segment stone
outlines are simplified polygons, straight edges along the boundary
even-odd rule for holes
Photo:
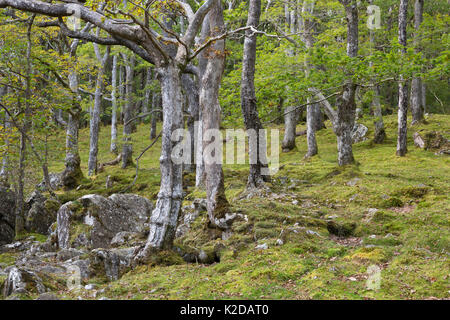
[[[95,249],[91,251],[90,266],[90,272],[97,276],[105,276],[109,281],[113,281],[118,280],[121,275],[130,267],[133,259],[139,247],[129,247],[131,248],[111,249]]]
[[[5,298],[11,295],[16,294],[20,294],[37,293],[41,294],[47,291],[40,278],[37,274],[30,270],[20,269],[16,267],[12,267],[9,271],[7,278],[4,284],[3,291],[3,297]]]
[[[444,135],[437,131],[431,131],[429,132],[415,132],[413,136],[414,144],[418,147],[427,150],[437,150],[436,154],[439,155],[446,154],[450,154],[450,140],[444,137]]]
[[[61,173],[49,173],[49,177],[51,188],[54,190],[56,190],[62,187],[63,186],[62,175]],[[45,180],[43,178],[43,181],[36,186],[37,188],[38,189],[43,191],[46,190],[45,184]]]
[[[61,300],[58,297],[51,293],[43,293],[39,295],[35,300],[49,300],[47,301],[56,300]]]
[[[67,271],[68,270],[78,270],[80,273],[81,280],[87,280],[91,277],[90,264],[91,263],[90,259],[79,259],[81,260],[70,261],[72,260],[67,261],[63,264]]]
[[[50,227],[56,220],[57,213],[60,206],[59,202],[51,199],[47,199],[43,196],[36,189],[33,193],[30,199],[28,199],[27,204],[29,207],[26,217],[25,223],[25,227],[28,232],[32,232],[42,234],[49,235],[49,231]]]
[[[57,235],[59,248],[80,247],[85,247],[89,249],[102,248],[110,248],[112,239],[120,232],[125,232],[144,233],[148,231],[149,221],[153,208],[152,204],[148,199],[132,194],[114,194],[108,198],[98,195],[87,195],[75,201],[67,203],[61,206],[57,214]]]
[[[260,250],[267,250],[268,248],[268,247],[267,243],[265,243],[263,244],[257,245],[255,248],[255,249]]]
[[[195,220],[202,212],[206,212],[207,208],[206,207],[206,199],[195,199],[192,205],[188,207],[184,207],[182,211],[182,219],[177,228],[175,237],[177,238],[182,236],[189,231],[191,225]]]
[[[143,233],[131,232],[124,231],[116,234],[113,238],[110,243],[111,247],[117,247],[126,245],[129,246],[134,246],[138,244],[141,245],[141,244],[145,244],[145,234]]]
[[[356,186],[361,179],[356,177],[352,179],[345,184],[348,186]]]
[[[366,134],[367,136],[368,129],[367,127],[361,124],[356,123],[354,127],[353,128],[351,135],[353,144],[359,143],[364,141],[367,140]]]
[[[413,135],[414,145],[417,147],[424,149],[425,147],[425,142],[418,132],[415,132]]]
[[[93,290],[97,287],[96,286],[95,284],[89,284],[85,285],[84,289],[87,290]]]
[[[4,185],[0,185],[0,208],[1,206],[0,215],[0,246],[11,243],[14,239],[15,233],[15,212],[16,200],[15,193],[12,191],[8,187]]]
[[[64,248],[57,252],[57,259],[60,261],[66,261],[82,255],[87,253],[85,251],[79,250],[72,248]]]

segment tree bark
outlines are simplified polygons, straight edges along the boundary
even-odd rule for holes
[[[162,147],[160,160],[161,180],[161,184],[156,205],[151,217],[149,238],[144,250],[140,255],[144,257],[148,255],[153,249],[171,249],[175,235],[177,221],[182,201],[182,164],[177,164],[172,161],[172,150],[176,143],[171,138],[173,130],[183,128],[182,99],[180,76],[180,71],[178,67],[173,64],[159,70],[159,75],[161,82],[161,86],[163,101],[163,118]]]
[[[284,116],[285,128],[284,137],[282,143],[282,152],[288,152],[292,150],[296,147],[295,143],[296,133],[296,127],[298,120],[298,111],[295,106],[287,106],[284,111],[285,112]]]
[[[111,130],[111,139],[110,150],[111,152],[116,154],[118,153],[117,140],[117,68],[118,56],[114,54],[113,58],[112,73],[112,90],[111,94],[112,102],[112,107]]]
[[[372,103],[375,121],[374,122],[375,128],[374,139],[374,143],[379,144],[383,143],[386,137],[386,132],[385,132],[383,119],[380,98],[380,89],[378,85],[375,85],[374,90],[374,95]]]
[[[72,93],[72,98],[73,100],[72,107],[69,111],[66,133],[66,147],[65,168],[61,176],[62,183],[65,188],[70,189],[76,188],[79,182],[83,177],[83,174],[81,170],[81,160],[78,148],[79,122],[80,122],[82,109],[80,104],[81,98],[79,94],[79,90],[78,75],[75,67],[70,70],[68,78],[69,86]],[[76,60],[76,53],[80,40],[76,39],[71,43],[70,50],[70,57]],[[92,24],[87,24],[83,29],[83,31],[88,32],[92,28]]]
[[[204,188],[205,184],[205,167],[203,159],[203,112],[200,106],[199,113],[199,120],[197,129],[196,160],[196,188]],[[208,60],[207,52],[204,51],[199,54],[198,60],[199,64],[199,82],[201,87],[203,77],[206,71]],[[204,43],[210,35],[210,26],[208,14],[202,24],[201,34],[200,39],[200,43]]]
[[[398,115],[398,129],[397,150],[396,154],[401,157],[406,155],[407,151],[407,121],[408,99],[408,86],[402,75],[400,75],[399,90]],[[407,22],[408,4],[408,0],[400,0],[399,17],[399,35],[398,33],[399,42],[402,47],[401,51],[402,55],[406,54],[407,36]]]
[[[308,158],[312,157],[318,154],[318,148],[316,138],[316,131],[319,129],[321,114],[320,108],[318,104],[312,104],[307,106],[307,144],[308,150],[306,156]],[[312,2],[304,1],[302,9],[302,13],[305,17],[302,24],[303,28],[302,30],[303,34],[303,41],[307,50],[309,50],[313,47],[314,43],[314,38],[312,33],[313,29],[313,22],[311,18],[305,18],[308,16],[313,14],[314,9],[315,1],[310,1]],[[311,66],[309,60],[309,52],[305,57],[305,77],[308,78],[310,73]],[[311,99],[308,99],[307,103],[311,102]]]
[[[190,163],[185,165],[184,169],[189,172],[194,172],[195,168],[195,162],[194,164],[195,155],[196,134],[196,130],[195,125],[199,120],[199,87],[197,81],[193,79],[191,75],[187,74],[182,74],[182,82],[185,93],[187,97],[188,109],[189,115],[187,122],[187,126],[191,142],[190,143],[190,159],[191,159]]]
[[[423,80],[419,77],[415,77],[412,79],[411,90],[411,105],[412,121],[412,125],[423,121],[424,117],[424,111],[425,107],[423,102],[424,102],[422,97],[423,93]],[[416,53],[420,53],[421,49],[419,47],[418,30],[419,30],[423,20],[423,14],[424,0],[415,0],[414,17],[414,22],[416,33],[414,38],[414,42],[415,48]]]
[[[134,68],[135,62],[135,58],[133,54],[128,58],[123,54],[123,58],[126,62],[126,82],[125,86],[126,96],[126,101],[123,107],[124,118],[123,120],[124,124],[123,129],[123,137],[122,160],[122,169],[124,169],[133,163],[132,160],[132,140],[131,136],[132,132],[132,121],[129,121],[134,117],[133,106],[133,98],[132,100],[133,92]]]
[[[31,91],[32,64],[31,59],[32,44],[31,37],[31,30],[35,17],[34,13],[28,23],[27,32],[26,66],[25,83],[25,105],[23,123],[20,138],[19,161],[19,168],[18,191],[16,208],[15,231],[17,236],[24,231],[25,225],[24,188],[25,184],[24,177],[25,179],[26,157],[26,140],[27,132],[31,125],[31,110],[30,101],[32,92]],[[51,188],[49,185],[47,188]]]
[[[201,84],[200,97],[200,107],[202,111],[204,157],[206,178],[207,209],[210,226],[226,229],[229,227],[225,220],[226,215],[229,211],[229,204],[225,196],[224,177],[221,163],[211,161],[207,161],[205,147],[215,140],[208,139],[207,134],[209,130],[220,130],[221,110],[219,103],[219,90],[222,76],[225,64],[225,40],[219,40],[212,44],[209,51],[208,60]],[[208,14],[208,19],[212,37],[222,34],[225,29],[222,7],[222,3],[218,0],[215,5]],[[223,141],[215,141],[216,144],[221,144]]]
[[[8,137],[10,133],[11,124],[9,120],[9,116],[5,111],[4,126],[6,132],[6,136],[4,141],[6,152],[3,157],[2,162],[2,166],[0,172],[0,183],[4,185],[9,186],[9,157],[8,152],[10,143]],[[0,89],[0,96],[1,98],[8,93],[8,87],[4,86],[3,85]]]
[[[257,35],[250,30],[247,30],[245,35],[242,67],[241,88],[241,107],[244,119],[244,123],[247,131],[252,130],[256,135],[256,146],[249,146],[249,159],[255,159],[250,164],[250,170],[247,183],[247,188],[258,188],[264,185],[264,181],[268,181],[269,176],[262,173],[262,168],[267,168],[268,165],[266,156],[266,150],[259,149],[266,146],[266,141],[259,141],[266,138],[258,133],[263,129],[263,127],[259,117],[257,105],[254,81],[256,58]],[[247,26],[257,27],[259,23],[261,11],[261,0],[250,0],[248,14]]]
[[[99,127],[101,108],[102,99],[104,88],[104,75],[106,72],[107,59],[109,58],[109,47],[106,48],[106,52],[102,58],[97,44],[93,44],[96,49],[97,58],[101,61],[99,61],[100,65],[98,69],[94,102],[94,105],[91,113],[90,124],[90,146],[88,164],[88,176],[91,176],[97,173],[97,169],[98,163],[97,159],[98,151]]]
[[[351,164],[355,162],[352,150],[352,143],[351,134],[355,121],[355,111],[356,105],[355,103],[356,85],[353,81],[351,72],[349,71],[348,77],[343,87],[343,92],[340,103],[338,104],[336,129],[338,154],[338,162],[340,166]],[[347,27],[347,55],[351,58],[356,58],[358,53],[358,17],[357,0],[340,0],[345,8]]]
[[[150,135],[150,139],[155,139],[156,137],[157,121],[159,117],[160,113],[157,113],[156,110],[159,106],[159,102],[160,98],[158,93],[157,92],[153,92],[152,99],[152,114],[151,118]],[[154,78],[156,81],[157,77],[157,72],[154,72]]]

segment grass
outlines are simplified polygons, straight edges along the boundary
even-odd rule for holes
[[[330,128],[317,133],[319,155],[309,160],[302,158],[306,153],[306,136],[297,137],[297,149],[280,155],[281,170],[274,176],[270,186],[272,192],[263,197],[240,199],[240,194],[244,191],[248,172],[247,165],[224,165],[226,194],[234,211],[248,215],[248,221],[237,221],[233,227],[233,236],[226,241],[218,240],[211,241],[205,231],[206,215],[199,217],[188,234],[175,242],[180,246],[209,250],[220,243],[225,249],[220,252],[220,262],[208,265],[196,264],[155,265],[141,266],[127,273],[118,281],[99,286],[106,291],[101,295],[117,299],[355,299],[401,299],[450,298],[450,203],[448,199],[450,188],[450,164],[448,156],[441,156],[415,147],[412,142],[412,134],[420,129],[441,131],[448,139],[450,132],[450,116],[431,115],[425,124],[408,129],[408,155],[402,159],[395,155],[396,135],[396,120],[394,116],[385,117],[388,138],[384,144],[375,145],[368,141],[354,145],[354,154],[358,164],[342,168],[337,167],[336,139]],[[82,190],[60,193],[62,201],[73,200],[87,193],[109,194],[121,190],[134,180],[135,168],[121,169],[116,165],[93,177],[85,178]],[[159,187],[159,161],[160,141],[142,157],[136,186],[130,191],[155,200]],[[63,170],[63,147],[64,133],[59,131],[50,140],[50,162],[52,172]],[[134,155],[139,154],[149,143],[149,125],[141,124],[133,135]],[[109,152],[109,127],[102,127],[99,141],[99,162],[106,162],[116,157]],[[370,266],[377,266],[381,273],[380,289],[371,291],[366,284]],[[80,131],[80,145],[83,173],[87,172],[88,142],[88,128]],[[195,189],[192,184],[192,177],[187,176],[185,205],[199,197],[204,197],[204,191]],[[328,220],[333,220],[338,227],[352,226],[346,239],[330,235]],[[361,121],[370,128],[368,136],[373,136],[373,119],[369,117]],[[112,189],[104,189],[108,174],[116,181]],[[264,243],[268,244],[268,250],[256,250],[255,245]],[[359,178],[353,187],[346,184],[354,178]],[[281,239],[284,245],[277,245],[277,239]],[[299,125],[298,130],[305,129],[305,125]],[[84,298],[94,298],[85,293]]]

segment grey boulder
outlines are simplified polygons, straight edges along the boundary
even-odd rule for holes
[[[99,195],[87,195],[75,201],[67,203],[61,206],[57,214],[57,236],[59,248],[80,247],[86,247],[87,249],[104,248],[109,248],[112,239],[120,232],[124,232],[145,233],[148,229],[148,224],[153,208],[152,204],[148,199],[132,194],[114,194],[107,198]]]

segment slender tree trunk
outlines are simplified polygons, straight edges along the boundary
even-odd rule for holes
[[[375,128],[374,139],[374,143],[378,144],[383,143],[386,137],[386,132],[385,132],[383,119],[380,98],[380,89],[378,85],[377,84],[374,88],[374,95],[372,103],[375,121],[374,120]]]
[[[307,158],[312,157],[318,154],[318,148],[316,138],[316,131],[319,129],[321,113],[320,108],[318,104],[312,104],[307,106],[307,142],[308,150],[306,156]],[[313,14],[314,9],[315,1],[308,2],[306,0],[303,4],[302,12],[305,17],[302,24],[303,28],[302,30],[303,34],[303,41],[305,44],[307,50],[309,50],[313,47],[314,43],[314,38],[312,33],[313,29],[313,22],[311,18],[305,18],[308,16]],[[305,77],[308,78],[310,73],[311,67],[309,60],[309,52],[305,58]],[[312,99],[308,99],[307,103],[310,103]]]
[[[88,164],[88,175],[91,176],[97,173],[97,160],[98,150],[99,128],[102,98],[104,89],[104,80],[103,78],[106,71],[107,60],[109,57],[109,47],[107,47],[106,52],[103,58],[100,55],[99,50],[97,44],[93,44],[97,47],[98,56],[100,65],[98,70],[94,102],[94,106],[92,110],[90,121],[90,146]]]
[[[17,197],[15,227],[16,235],[20,234],[24,231],[25,223],[24,193],[26,160],[26,141],[27,132],[31,125],[31,108],[30,104],[31,94],[31,76],[32,72],[31,55],[32,46],[31,37],[31,30],[35,15],[33,14],[31,19],[28,24],[27,33],[26,67],[25,82],[25,105],[23,123],[20,138],[19,160],[18,181],[18,195]]]
[[[405,156],[407,152],[407,121],[408,99],[408,86],[402,75],[400,75],[399,90],[398,118],[398,129],[397,150],[396,154],[399,156]],[[399,42],[402,47],[401,51],[402,51],[403,56],[406,52],[407,38],[407,20],[408,4],[408,0],[400,0],[399,17]]]
[[[209,221],[211,226],[223,229],[227,229],[226,215],[229,211],[229,204],[225,196],[224,177],[221,162],[210,161],[208,159],[210,155],[206,156],[206,146],[212,143],[219,145],[223,141],[215,141],[207,135],[210,130],[216,131],[220,129],[221,113],[221,109],[219,103],[219,90],[222,76],[225,64],[225,40],[217,40],[211,47],[204,75],[201,82],[200,101],[200,107],[202,111],[204,156],[206,179],[207,207]],[[208,19],[212,37],[222,34],[225,30],[222,7],[222,3],[218,0],[217,3],[211,10],[208,15]]]
[[[287,106],[284,111],[284,116],[285,128],[284,137],[282,143],[282,152],[288,152],[292,150],[296,147],[295,141],[296,135],[296,127],[298,120],[298,111],[295,106]]]
[[[163,102],[163,118],[162,147],[160,160],[161,180],[161,184],[156,205],[151,217],[149,237],[145,249],[139,256],[145,257],[149,255],[153,249],[171,249],[175,235],[178,216],[182,202],[182,164],[176,164],[172,159],[172,150],[177,142],[172,141],[171,136],[173,131],[183,127],[182,98],[180,75],[180,71],[177,66],[172,64],[159,70],[159,76],[161,80],[161,86]]]
[[[355,121],[355,103],[356,85],[349,74],[349,76],[344,85],[342,98],[338,106],[336,132],[337,136],[338,162],[340,166],[346,165],[354,163],[354,158],[352,150],[352,141],[351,134]],[[357,0],[341,0],[345,8],[347,24],[347,55],[351,58],[356,58],[358,53],[358,17]]]
[[[133,110],[133,99],[132,101],[133,89],[134,71],[135,59],[133,54],[128,58],[123,54],[123,58],[126,62],[126,101],[124,105],[123,111],[124,115],[123,137],[122,160],[122,167],[123,169],[127,167],[132,164],[132,140],[131,136],[132,132],[132,122],[130,122],[134,115]]]
[[[195,169],[195,165],[194,161],[195,157],[196,131],[195,125],[199,120],[199,89],[197,81],[187,74],[182,74],[182,83],[187,97],[188,105],[189,117],[187,122],[187,126],[189,134],[191,140],[190,147],[191,145],[190,151],[191,155],[190,156],[191,162],[185,166],[185,170],[192,173]]]
[[[71,189],[75,188],[83,177],[83,174],[81,170],[81,159],[79,155],[78,143],[79,125],[82,110],[80,102],[78,77],[76,67],[70,70],[68,78],[69,86],[72,93],[72,107],[69,111],[66,132],[66,147],[65,168],[61,176],[62,183],[65,188]],[[80,40],[74,39],[70,47],[70,57],[76,61],[76,53]],[[82,31],[88,32],[92,27],[89,23]]]
[[[419,77],[415,77],[412,79],[411,90],[411,101],[412,123],[414,124],[423,121],[424,117],[424,111],[425,107],[423,103],[422,94],[423,96],[422,84],[423,80]],[[418,31],[420,27],[423,20],[423,14],[424,0],[416,0],[415,3],[414,15],[415,27],[416,33],[414,39],[414,44],[416,47],[416,53],[420,52],[418,35]]]
[[[8,137],[10,133],[11,124],[9,118],[9,116],[5,111],[4,126],[6,133],[6,135],[4,143],[6,148],[6,151],[3,157],[2,162],[2,166],[0,172],[0,182],[1,184],[9,186],[9,155],[8,157],[10,143]],[[8,89],[5,85],[0,88],[0,97],[2,98],[8,93]]]
[[[118,92],[119,98],[120,114],[118,121],[123,124],[124,112],[124,107],[126,98],[125,95],[125,84],[126,86],[125,79],[125,75],[126,71],[124,66],[118,65],[119,79]]]
[[[250,161],[250,170],[247,185],[248,188],[257,188],[262,186],[268,179],[268,175],[262,175],[262,168],[267,168],[266,150],[259,151],[261,147],[266,147],[266,141],[260,141],[261,138],[264,139],[264,135],[258,134],[263,128],[258,113],[254,81],[256,58],[257,35],[253,34],[251,30],[247,30],[244,45],[241,87],[241,107],[244,119],[244,123],[248,131],[251,130],[256,134],[256,148],[249,147],[249,159],[253,159],[257,161]],[[261,11],[261,0],[250,0],[248,15],[247,26],[257,27],[259,23]]]
[[[308,150],[306,155],[306,159],[312,157],[318,154],[318,147],[316,138],[317,124],[317,117],[320,116],[320,108],[318,104],[312,104],[307,106],[307,142]],[[310,103],[312,99],[308,98],[307,102]]]
[[[199,113],[199,119],[197,131],[196,169],[196,188],[203,188],[205,185],[205,167],[203,157],[203,151],[204,147],[203,140],[203,111],[200,106]],[[205,50],[201,52],[198,58],[199,64],[199,77],[200,87],[202,84],[202,80],[205,73],[208,61],[208,56]],[[204,43],[210,35],[210,26],[208,14],[203,21],[200,39],[200,43]]]
[[[152,80],[152,69],[148,67],[145,73],[145,82],[143,86],[145,88],[144,99],[142,109],[142,113],[144,113],[144,114],[149,112],[149,108],[151,99],[151,91],[149,87],[150,87]],[[151,117],[145,117],[148,119]]]
[[[112,73],[112,90],[111,94],[112,102],[112,108],[111,131],[111,139],[110,150],[111,152],[116,154],[118,153],[117,140],[117,64],[118,56],[114,54],[113,58]]]
[[[153,92],[152,99],[152,113],[151,118],[150,135],[150,139],[155,139],[156,137],[157,121],[160,114],[159,111],[157,114],[156,110],[159,106],[158,103],[160,98],[158,93],[157,92]],[[157,78],[157,72],[154,72],[154,80],[158,79]]]
[[[373,94],[372,107],[375,120],[374,123],[375,129],[373,142],[377,144],[383,143],[386,137],[386,135],[382,113],[381,103],[380,98],[381,98],[380,89],[380,85],[374,85]],[[375,48],[375,39],[373,30],[370,30],[370,43],[372,48]],[[373,4],[373,0],[370,0],[369,3],[371,5]],[[374,65],[370,61],[370,66]]]

